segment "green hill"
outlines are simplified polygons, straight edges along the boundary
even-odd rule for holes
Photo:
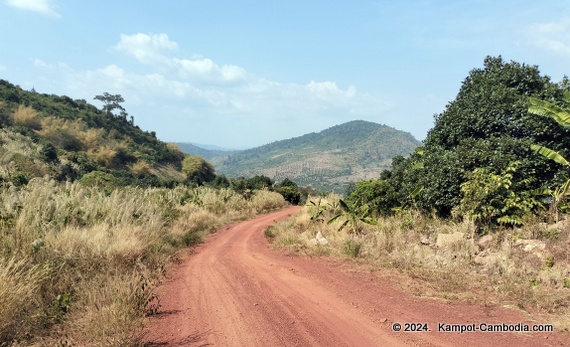
[[[185,156],[176,146],[167,144],[157,139],[155,133],[144,131],[134,124],[134,120],[121,105],[122,99],[119,95],[113,96],[105,93],[104,110],[100,110],[84,100],[74,100],[66,96],[49,95],[26,90],[0,79],[0,182],[24,183],[33,178],[47,175],[59,180],[74,180],[81,179],[88,183],[102,182],[109,186],[131,185],[146,186],[168,186],[185,179],[185,175],[181,172],[182,162]]]
[[[378,178],[382,170],[389,168],[393,157],[410,154],[420,143],[410,134],[385,125],[358,120],[335,126],[317,133],[312,133],[297,137],[238,152],[229,156],[222,162],[216,165],[216,171],[231,177],[262,175],[268,176],[278,182],[288,177],[301,185],[325,191],[344,192],[349,183],[371,178]]]

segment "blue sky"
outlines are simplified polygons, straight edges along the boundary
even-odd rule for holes
[[[104,92],[123,95],[124,106],[142,129],[156,131],[159,138],[168,142],[195,142],[233,148],[247,148],[320,130],[354,119],[370,120],[412,133],[421,141],[433,124],[433,115],[444,110],[446,104],[454,99],[462,82],[472,69],[481,67],[486,55],[502,55],[504,59],[537,66],[557,83],[570,69],[570,3],[558,0],[465,0],[353,1],[289,0],[275,1],[242,0],[81,1],[63,0],[0,0],[0,79],[43,93],[65,95],[101,106],[93,97]]]

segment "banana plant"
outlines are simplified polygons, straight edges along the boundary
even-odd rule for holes
[[[310,209],[310,211],[311,221],[316,222],[321,222],[325,220],[322,217],[323,214],[327,209],[326,205],[321,204],[322,200],[323,199],[319,198],[317,203],[316,203],[312,200],[311,199],[307,205]]]
[[[557,122],[563,127],[570,127],[570,109],[566,109],[547,101],[535,98],[529,98],[530,105],[527,112],[537,115],[552,118]],[[570,93],[566,91],[565,98],[570,102]]]
[[[350,206],[345,202],[341,199],[339,199],[339,203],[342,209],[342,211],[331,219],[329,220],[327,224],[331,224],[335,222],[340,219],[344,218],[345,220],[338,229],[339,231],[343,230],[346,226],[350,226],[350,232],[353,234],[359,234],[362,230],[360,223],[363,223],[371,225],[377,225],[377,221],[369,217],[370,213],[368,206],[364,205],[363,206],[355,207]]]
[[[564,201],[565,201],[570,189],[570,179],[569,179],[559,187],[553,190],[547,189],[544,192],[548,194],[552,197],[552,202],[550,208],[550,210],[555,222],[559,221],[558,220],[558,209],[560,208],[566,211],[567,207]],[[539,145],[531,144],[531,149],[537,153],[556,162],[557,163],[570,168],[570,162],[557,152],[548,148]]]
[[[529,98],[530,104],[529,113],[554,119],[557,123],[566,128],[570,127],[570,110],[558,106],[550,102],[534,98]],[[559,207],[566,208],[564,201],[565,201],[570,189],[570,178],[563,184],[554,190],[548,190],[553,200],[551,206],[551,211],[554,216],[555,221],[558,221],[558,211]],[[534,144],[530,147],[535,152],[564,166],[570,169],[570,162],[559,153],[544,146]],[[566,100],[570,100],[570,93],[565,93]]]

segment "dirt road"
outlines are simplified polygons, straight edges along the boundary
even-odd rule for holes
[[[289,255],[269,249],[263,231],[268,225],[297,211],[297,206],[286,210],[262,216],[220,230],[203,244],[169,275],[169,279],[159,290],[162,306],[159,313],[149,318],[146,327],[149,346],[342,346],[546,346],[570,346],[570,335],[561,333],[463,332],[440,332],[441,323],[480,327],[480,323],[497,324],[541,324],[516,310],[414,297],[397,289],[393,278],[385,274],[356,271],[348,263]],[[420,323],[421,328],[429,327],[429,332],[394,332],[393,325],[400,322],[403,328],[406,322]]]

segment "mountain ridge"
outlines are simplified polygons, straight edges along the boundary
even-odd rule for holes
[[[382,170],[389,168],[393,157],[400,155],[407,155],[422,144],[410,134],[386,125],[360,120],[354,120],[319,131],[307,134],[232,153],[225,153],[222,157],[208,157],[218,172],[231,177],[251,177],[257,175],[265,175],[278,182],[288,177],[301,185],[308,186],[325,191],[343,192],[350,183],[363,179],[377,178]]]

